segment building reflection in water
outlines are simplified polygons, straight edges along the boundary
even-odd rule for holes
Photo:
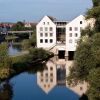
[[[46,65],[46,69],[45,70],[41,72],[37,72],[37,83],[40,88],[47,94],[56,86],[66,86],[66,90],[68,88],[79,95],[81,95],[86,92],[87,88],[87,83],[83,82],[84,83],[79,83],[77,86],[69,87],[69,84],[68,86],[66,78],[69,74],[69,70],[73,63],[73,61],[66,61],[63,59],[57,59],[53,58],[49,60]]]
[[[37,75],[37,83],[42,89],[45,93],[49,93],[50,91],[51,90],[55,87],[57,83],[56,82],[56,74],[57,76],[56,72],[57,74],[56,69],[56,64],[51,60],[49,61],[48,61],[46,65],[46,69],[42,72],[38,72]]]

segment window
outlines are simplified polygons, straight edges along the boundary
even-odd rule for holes
[[[40,36],[43,37],[43,33],[40,33]]]
[[[45,43],[48,43],[48,39],[45,39]]]
[[[50,76],[53,77],[53,73],[50,73]]]
[[[53,39],[50,39],[50,43],[54,42],[53,41]]]
[[[42,23],[45,25],[45,22]]]
[[[70,38],[69,43],[72,43],[72,39],[71,40]]]
[[[72,37],[72,33],[71,34],[70,32],[69,37]]]
[[[40,43],[43,43],[43,39],[40,39]]]
[[[82,24],[82,21],[80,21],[80,24]]]
[[[49,22],[46,23],[49,25]]]
[[[49,36],[48,35],[48,33],[45,33],[45,37]]]
[[[46,73],[45,76],[48,77],[48,73]]]
[[[78,33],[75,33],[75,37],[78,37]]]
[[[78,27],[75,27],[75,31],[78,31]]]
[[[53,33],[50,33],[50,37],[54,36],[53,35]]]
[[[40,31],[43,31],[43,27],[40,27]]]
[[[72,27],[69,27],[69,30],[72,31]]]
[[[48,29],[49,28],[45,27],[45,31],[48,31]]]
[[[53,70],[53,67],[50,67],[50,70]]]
[[[48,82],[48,79],[46,79],[45,82]]]
[[[83,87],[80,87],[80,90],[83,90]]]
[[[41,79],[41,82],[43,82],[43,79]]]
[[[48,87],[50,87],[50,84],[48,84]]]
[[[46,87],[46,84],[44,84],[44,87]]]
[[[53,82],[53,79],[50,79],[50,82]]]
[[[50,31],[53,31],[53,29],[54,28],[50,27]]]

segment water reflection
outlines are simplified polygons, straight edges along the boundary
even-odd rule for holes
[[[50,60],[51,61],[48,61],[46,65],[46,69],[45,70],[41,72],[37,72],[37,84],[41,87],[43,91],[47,93],[55,87],[57,83],[56,78],[56,70],[55,63]]]
[[[51,59],[45,64],[38,64],[34,65],[34,67],[26,72],[20,74],[15,77],[14,77],[9,81],[3,84],[1,84],[0,89],[0,100],[42,100],[62,100],[77,100],[79,99],[79,95],[81,95],[86,91],[87,87],[87,85],[82,83],[77,85],[78,86],[73,87],[69,87],[67,83],[66,77],[68,76],[69,72],[69,68],[72,66],[73,62],[71,61],[66,61],[62,59],[56,59],[56,57],[55,57]]]
[[[12,85],[8,82],[10,81],[7,81],[3,82],[0,86],[0,100],[11,100],[13,96],[13,94]]]
[[[48,61],[46,65],[46,69],[45,70],[41,72],[37,72],[37,83],[42,90],[46,93],[48,94],[51,90],[52,91],[55,86],[61,86],[59,87],[64,86],[66,86],[66,90],[68,88],[79,95],[81,95],[86,92],[87,88],[87,83],[83,82],[78,84],[78,85],[71,87],[69,87],[69,84],[68,86],[66,78],[69,74],[69,70],[73,63],[73,61],[66,61],[63,59],[58,59],[52,58],[52,59]]]
[[[20,52],[21,52],[20,46],[17,45],[15,46],[11,44],[10,46],[9,44],[8,51],[8,55],[12,56],[18,54]]]

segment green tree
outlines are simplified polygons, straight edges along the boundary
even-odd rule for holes
[[[95,18],[96,22],[95,20],[95,27],[94,25],[95,31],[96,32],[100,32],[100,0],[93,0],[93,8],[89,9],[87,12],[87,18]]]
[[[71,69],[71,73],[70,77],[73,81],[73,79],[78,80],[76,79],[80,80],[85,81],[83,80],[88,80],[88,76],[91,69],[92,71],[92,69],[100,67],[100,33],[98,33],[92,36],[92,37],[87,39],[87,41],[81,41],[79,42],[79,46],[77,48],[74,59],[75,59],[73,68]]]
[[[13,74],[13,70],[11,69],[12,65],[12,62],[7,53],[7,44],[3,43],[4,44],[0,44],[0,79],[8,78],[9,77],[12,72]]]
[[[51,53],[41,48],[30,48],[29,51],[29,56],[30,54],[29,59],[32,61],[40,60],[47,59],[50,55]]]
[[[25,50],[30,48],[31,47],[31,43],[29,39],[26,39],[22,41],[22,45],[21,43],[23,49]]]
[[[91,0],[93,1],[93,6],[96,7],[94,6],[99,6],[100,4],[100,0]]]
[[[100,100],[100,65],[99,68],[91,70],[88,77],[89,82],[90,86],[90,87],[87,94],[88,94],[89,100]]]
[[[31,44],[31,46],[36,46],[36,32],[34,32],[29,40]]]
[[[11,84],[9,82],[5,82],[2,87],[2,89],[0,89],[0,100],[11,100],[13,96],[13,90]]]
[[[25,30],[24,23],[20,21],[18,21],[12,28],[11,30],[16,31],[20,31]]]
[[[0,67],[10,67],[11,65],[11,60],[8,55],[7,50],[7,44],[5,43],[1,44],[0,45]]]

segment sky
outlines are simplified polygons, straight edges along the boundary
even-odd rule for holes
[[[36,22],[40,20],[43,16],[47,15],[52,16],[58,19],[63,20],[70,20],[81,14],[85,14],[85,13],[88,9],[92,7],[92,0],[0,0],[0,22],[14,22],[21,21],[25,20],[29,22],[33,21],[37,21]]]

